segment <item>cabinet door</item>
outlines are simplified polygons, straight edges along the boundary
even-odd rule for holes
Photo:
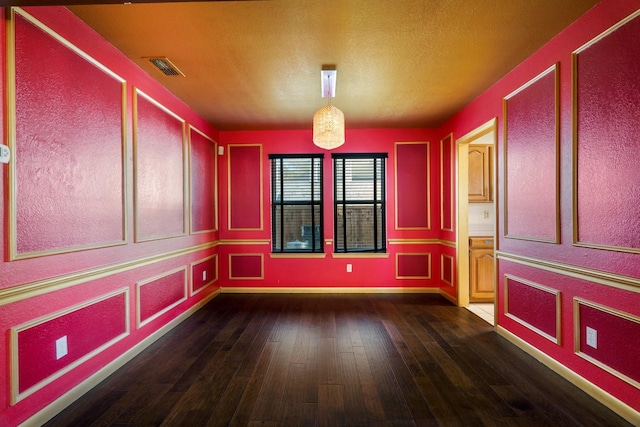
[[[468,166],[469,186],[468,184],[469,202],[489,202],[492,200],[491,181],[491,145],[482,145],[469,145]]]
[[[494,256],[493,249],[475,249],[471,250],[470,263],[470,300],[474,301],[483,300],[493,300],[494,296],[495,281],[494,272]]]

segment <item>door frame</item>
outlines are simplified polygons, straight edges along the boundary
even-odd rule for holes
[[[497,225],[496,169],[497,137],[497,118],[494,118],[456,140],[457,151],[456,162],[456,198],[457,202],[456,217],[456,248],[457,270],[457,302],[459,307],[468,307],[470,298],[469,293],[470,272],[469,259],[469,216],[468,211],[469,207],[468,196],[468,147],[470,143],[492,132],[494,146],[491,156],[491,168],[494,205],[494,216]],[[494,305],[497,297],[497,288],[494,294]]]

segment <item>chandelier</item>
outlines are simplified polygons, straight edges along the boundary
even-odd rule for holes
[[[336,148],[344,144],[345,140],[344,115],[341,110],[331,104],[331,98],[335,96],[335,84],[337,71],[335,69],[327,70],[322,69],[321,72],[322,94],[323,98],[329,98],[328,104],[320,108],[313,116],[313,141],[316,146],[328,150]]]

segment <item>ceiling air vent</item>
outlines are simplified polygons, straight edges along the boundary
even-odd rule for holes
[[[149,61],[162,73],[167,76],[185,76],[167,57],[147,57],[143,59],[145,59]]]

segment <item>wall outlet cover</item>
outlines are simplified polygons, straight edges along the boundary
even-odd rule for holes
[[[594,329],[589,327],[586,327],[586,344],[591,347],[597,349],[597,330]]]
[[[10,150],[8,146],[0,144],[0,163],[9,163],[10,159]]]
[[[56,353],[56,360],[58,360],[68,354],[68,349],[67,336],[63,336],[55,341]]]

